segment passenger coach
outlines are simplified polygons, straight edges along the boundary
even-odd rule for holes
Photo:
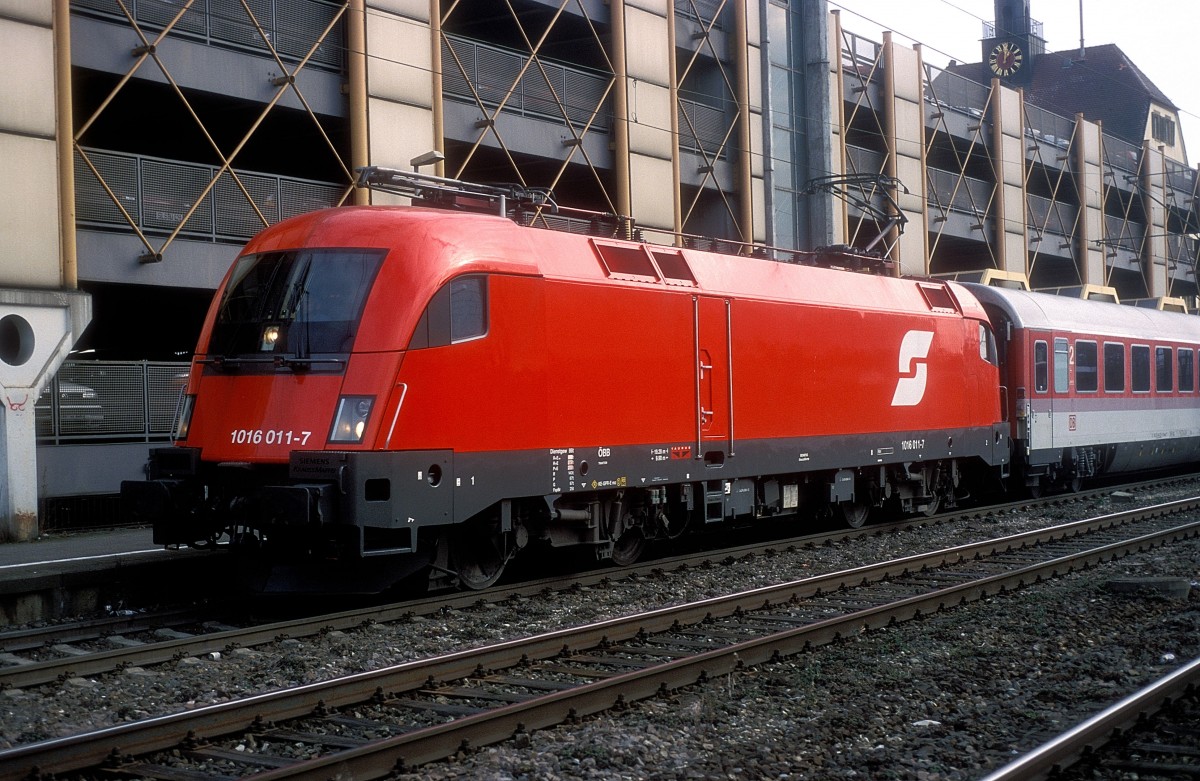
[[[1200,318],[1152,309],[971,284],[966,286],[981,301],[998,332],[1003,381],[1008,391],[1008,414],[1016,447],[1015,465],[1032,491],[1065,487],[1077,489],[1083,479],[1104,474],[1164,467],[1200,460],[1200,383],[1197,379]]]

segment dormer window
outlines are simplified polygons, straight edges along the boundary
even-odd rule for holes
[[[1169,146],[1175,146],[1175,122],[1172,117],[1156,112],[1152,112],[1151,130],[1153,139]]]

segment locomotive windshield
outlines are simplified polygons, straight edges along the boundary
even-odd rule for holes
[[[275,252],[242,257],[236,265],[218,311],[209,348],[210,353],[226,357],[249,356],[305,358],[313,354],[345,354],[351,350],[366,298],[385,253],[381,250],[334,249]]]

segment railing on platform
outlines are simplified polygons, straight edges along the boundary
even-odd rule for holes
[[[171,442],[177,412],[187,380],[190,363],[174,362],[67,361],[63,364],[49,386],[43,392],[35,408],[35,424],[38,443],[42,445],[87,442]]]

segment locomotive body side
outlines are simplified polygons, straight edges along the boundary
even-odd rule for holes
[[[269,576],[290,573],[277,587],[376,588],[429,564],[473,588],[494,582],[513,553],[532,544],[592,546],[599,558],[634,561],[648,540],[674,537],[689,525],[758,518],[800,510],[840,512],[855,526],[876,506],[928,512],[962,498],[975,478],[1004,474],[1008,461],[1007,425],[1002,420],[995,346],[985,313],[967,289],[942,282],[905,280],[523,228],[501,218],[403,207],[329,210],[281,223],[251,241],[223,285],[209,314],[189,383],[191,425],[176,447],[154,453],[147,480],[122,487],[132,513],[153,523],[157,542],[188,545],[226,535]],[[242,292],[270,317],[237,313]],[[314,316],[327,303],[341,313],[326,322]],[[341,286],[351,303],[325,301]]]
[[[1185,315],[1123,305],[968,285],[990,313],[1001,338],[1002,374],[1009,391],[1014,458],[1027,486],[1035,492],[1064,486],[1077,488],[1081,480],[1094,476],[1178,465],[1200,459],[1200,386],[1197,379],[1200,321]]]

